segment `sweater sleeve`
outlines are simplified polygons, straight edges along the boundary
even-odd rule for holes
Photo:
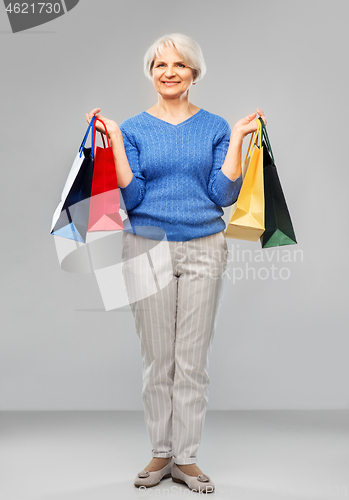
[[[223,173],[221,169],[225,159],[228,149],[230,140],[231,130],[229,125],[226,121],[226,126],[224,131],[215,143],[213,151],[213,163],[208,182],[208,195],[213,202],[222,207],[226,207],[233,204],[237,200],[242,184],[242,175],[241,175],[233,181]]]
[[[144,197],[146,189],[146,182],[145,178],[142,174],[140,167],[139,157],[140,155],[135,141],[132,137],[130,133],[128,133],[120,126],[121,131],[123,136],[125,151],[130,167],[133,173],[133,177],[127,186],[119,188],[126,208],[126,210],[131,210],[141,203]]]

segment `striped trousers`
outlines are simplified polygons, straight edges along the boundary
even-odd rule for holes
[[[152,457],[174,457],[175,463],[180,465],[196,463],[208,404],[209,376],[208,372],[209,356],[212,346],[218,313],[226,276],[228,250],[225,236],[223,232],[187,241],[157,241],[124,231],[122,253],[124,282],[135,321],[136,331],[140,339],[140,347],[143,364],[143,384],[142,393],[145,421],[152,446]]]

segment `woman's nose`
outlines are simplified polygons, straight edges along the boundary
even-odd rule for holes
[[[165,73],[165,77],[171,78],[174,74],[174,68],[172,66],[168,66]]]

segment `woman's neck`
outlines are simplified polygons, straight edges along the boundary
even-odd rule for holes
[[[165,99],[159,95],[158,103],[146,111],[156,117],[174,124],[180,123],[193,115],[201,109],[189,102],[189,99],[182,100],[178,99]]]

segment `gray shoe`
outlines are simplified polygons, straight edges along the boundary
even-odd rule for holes
[[[157,471],[152,471],[144,470],[139,473],[138,474],[133,484],[137,487],[143,486],[146,487],[150,487],[158,485],[162,479],[169,478],[171,477],[171,470],[174,463],[173,458],[173,456],[167,465],[163,468]]]
[[[208,476],[204,474],[201,474],[197,476],[192,476],[188,475],[181,471],[175,463],[174,464],[171,470],[172,480],[177,483],[185,484],[192,490],[201,493],[209,493],[214,492],[215,486]]]

